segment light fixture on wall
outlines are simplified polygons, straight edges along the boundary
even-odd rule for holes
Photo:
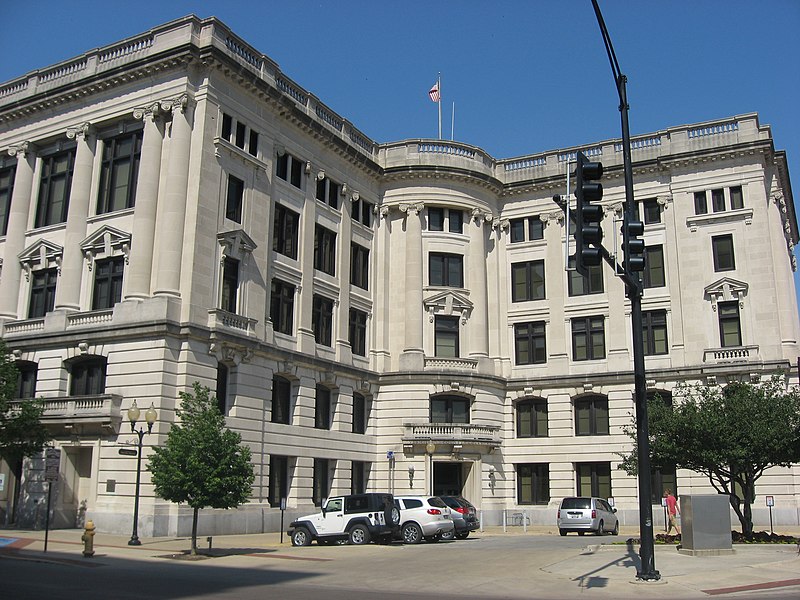
[[[494,490],[496,483],[496,471],[494,466],[490,465],[488,469],[489,486],[492,491]]]
[[[414,479],[415,469],[414,465],[409,465],[408,468],[409,485],[412,489],[413,487],[413,483]]]
[[[321,181],[325,179],[325,172],[324,170],[320,170],[317,174],[317,180]]]

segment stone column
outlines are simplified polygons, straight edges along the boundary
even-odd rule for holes
[[[156,103],[149,106],[134,110],[133,117],[144,121],[144,125],[140,164],[138,173],[132,231],[131,251],[126,275],[126,299],[144,299],[150,296],[156,217],[163,143],[163,124],[160,114],[160,105]]]
[[[338,359],[348,362],[352,359],[352,349],[349,342],[350,280],[351,258],[352,222],[351,218],[352,212],[352,201],[350,196],[343,194],[341,199],[342,203],[341,209],[342,217],[341,225],[337,237],[338,242],[337,269],[336,273],[341,284],[337,313],[334,317],[336,324],[334,330],[335,336],[335,345]]]
[[[165,188],[164,203],[156,224],[157,237],[160,248],[158,268],[156,275],[155,295],[180,297],[180,282],[187,198],[193,110],[188,95],[184,94],[177,99],[161,102],[160,109],[173,114]]]
[[[423,202],[412,204],[400,204],[399,209],[406,214],[405,277],[405,344],[403,354],[401,358],[401,369],[408,370],[422,370],[424,366],[423,325],[423,277],[422,220],[421,214],[424,207]]]
[[[24,249],[26,231],[28,226],[34,171],[34,166],[36,158],[35,153],[30,150],[28,142],[8,148],[8,154],[17,158],[17,162],[14,183],[13,194],[11,199],[8,229],[4,246],[2,277],[0,281],[0,318],[17,319],[21,276],[21,265],[17,257]]]
[[[56,289],[55,308],[71,311],[80,310],[80,295],[83,265],[83,254],[79,245],[86,236],[91,190],[92,175],[96,145],[96,137],[89,122],[85,122],[67,130],[66,136],[77,141],[77,147],[70,192],[68,213],[65,227],[64,252],[61,275]]]
[[[466,282],[470,291],[470,297],[473,303],[473,309],[469,320],[470,332],[468,339],[470,345],[468,355],[472,358],[488,358],[489,354],[488,327],[488,290],[486,247],[486,233],[484,227],[484,222],[491,221],[492,216],[476,209],[472,213],[469,232],[470,242],[468,252],[469,261]],[[494,298],[496,303],[498,298]]]

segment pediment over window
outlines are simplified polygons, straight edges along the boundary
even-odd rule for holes
[[[473,308],[473,304],[464,296],[458,293],[451,291],[443,291],[430,296],[422,301],[425,309],[429,314],[429,319],[432,323],[435,315],[452,316],[460,316],[462,324],[465,324]]]
[[[250,256],[257,246],[253,239],[241,228],[236,230],[218,233],[217,238],[218,242],[222,247],[222,260],[226,257],[232,258],[243,261]]]
[[[34,270],[56,267],[60,275],[63,253],[63,247],[44,239],[40,239],[24,250],[17,256],[25,272],[26,280],[30,281],[30,274]]]
[[[131,243],[131,234],[125,232],[110,226],[105,225],[80,242],[80,246],[88,263],[89,269],[91,270],[93,263],[99,256],[109,257],[122,253],[125,257],[125,262],[128,263]]]
[[[718,302],[736,301],[742,304],[749,287],[747,283],[737,280],[731,278],[725,277],[711,284],[704,289],[705,296],[711,300],[714,311]]]

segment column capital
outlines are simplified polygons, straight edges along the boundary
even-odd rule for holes
[[[424,208],[424,202],[418,202],[416,203],[400,203],[399,206],[400,211],[409,215],[411,214],[418,215],[421,213]]]
[[[66,133],[67,138],[74,140],[80,138],[86,139],[89,135],[93,134],[94,130],[90,122],[86,121],[77,125],[67,128]]]
[[[148,119],[155,120],[161,112],[160,104],[158,101],[145,106],[136,108],[134,109],[133,114],[134,119],[139,120],[144,120]]]
[[[7,148],[7,152],[9,156],[20,158],[24,158],[28,153],[31,149],[30,143],[26,141],[9,147]]]
[[[475,221],[477,225],[481,226],[485,223],[492,223],[494,219],[494,215],[489,212],[483,210],[479,208],[474,208],[471,212],[471,218]]]
[[[160,101],[160,107],[162,111],[173,114],[177,111],[184,113],[192,104],[192,100],[187,93],[182,93],[176,97],[163,100]]]

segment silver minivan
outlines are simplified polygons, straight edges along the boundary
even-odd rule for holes
[[[569,497],[562,500],[557,513],[557,523],[560,535],[565,536],[569,531],[574,531],[581,535],[588,531],[600,535],[608,531],[613,535],[618,535],[619,529],[619,524],[615,509],[605,499],[593,497]]]

